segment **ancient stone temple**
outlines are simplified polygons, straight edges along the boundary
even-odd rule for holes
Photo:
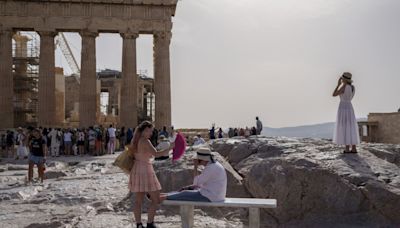
[[[178,0],[58,0],[0,0],[0,120],[0,129],[14,127],[14,94],[12,37],[16,31],[36,31],[40,36],[40,53],[37,100],[37,113],[38,125],[45,126],[55,126],[58,122],[56,90],[55,63],[55,36],[60,32],[78,32],[82,38],[81,62],[79,100],[79,122],[81,127],[87,127],[96,124],[99,108],[97,92],[96,61],[96,37],[101,33],[119,33],[123,39],[121,89],[121,104],[119,108],[120,126],[136,126],[138,121],[138,92],[136,44],[136,39],[142,34],[152,34],[154,39],[154,84],[155,106],[155,123],[158,128],[171,125],[170,57],[170,48],[172,21]]]
[[[368,142],[379,143],[383,143],[400,144],[400,112],[394,112],[390,113],[369,113],[367,121],[360,121],[359,124],[360,132],[362,141]]]

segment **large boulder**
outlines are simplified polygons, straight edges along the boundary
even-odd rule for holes
[[[236,145],[242,142],[241,140],[229,139],[231,140],[218,139],[216,140],[214,140],[210,145],[210,146],[214,152],[215,151],[218,152],[221,156],[226,157],[228,157],[231,151],[235,146]]]
[[[276,198],[279,206],[275,209],[263,210],[263,221],[266,226],[346,227],[352,226],[369,227],[398,227],[400,223],[400,169],[396,162],[400,152],[395,145],[377,148],[370,144],[366,144],[361,147],[358,154],[341,154],[342,148],[335,146],[329,140],[313,139],[273,138],[258,137],[260,138],[240,141],[231,151],[226,151],[228,158],[239,151],[233,151],[242,149],[241,161],[233,166],[238,173],[243,176],[246,189],[253,197],[262,198]],[[250,144],[253,144],[253,149],[249,152]],[[218,148],[224,148],[221,144]],[[222,139],[219,143],[224,144]]]

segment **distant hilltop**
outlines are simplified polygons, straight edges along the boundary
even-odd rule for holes
[[[262,136],[263,135],[270,137],[282,136],[289,137],[311,138],[315,138],[332,139],[334,128],[335,122],[330,122],[326,123],[323,123],[311,125],[307,125],[292,127],[276,128],[264,127],[262,132]],[[365,118],[361,118],[357,120],[360,121],[364,121],[367,119]]]

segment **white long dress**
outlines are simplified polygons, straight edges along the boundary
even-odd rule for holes
[[[360,140],[358,124],[355,115],[353,107],[351,101],[353,99],[355,91],[354,92],[351,85],[346,85],[344,93],[340,95],[340,102],[337,114],[337,118],[335,126],[335,130],[333,138],[333,142],[339,145],[356,145],[360,143]]]

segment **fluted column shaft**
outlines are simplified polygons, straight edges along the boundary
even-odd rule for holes
[[[54,38],[57,33],[50,31],[39,31],[40,39],[40,48],[39,71],[38,94],[38,122],[39,126],[48,127],[53,126],[56,122],[56,105],[55,82],[56,84],[55,75],[55,47]]]
[[[0,129],[9,128],[14,127],[14,106],[13,101],[14,91],[12,69],[12,37],[13,33],[12,30],[0,30]]]
[[[121,35],[123,39],[123,45],[122,70],[121,93],[120,122],[120,126],[131,127],[136,127],[138,123],[138,110],[137,106],[138,94],[138,86],[136,49],[136,40],[139,34],[135,33],[125,33]]]
[[[81,32],[82,41],[81,58],[81,73],[80,80],[79,103],[79,109],[80,127],[87,127],[95,125],[97,121],[97,110],[98,112],[97,103],[97,86],[96,63],[96,44],[95,40],[99,33],[93,32]]]
[[[154,34],[154,81],[155,103],[155,118],[156,128],[160,129],[164,126],[171,127],[171,94],[170,71],[170,49],[169,51],[171,36],[171,32],[158,32]]]

